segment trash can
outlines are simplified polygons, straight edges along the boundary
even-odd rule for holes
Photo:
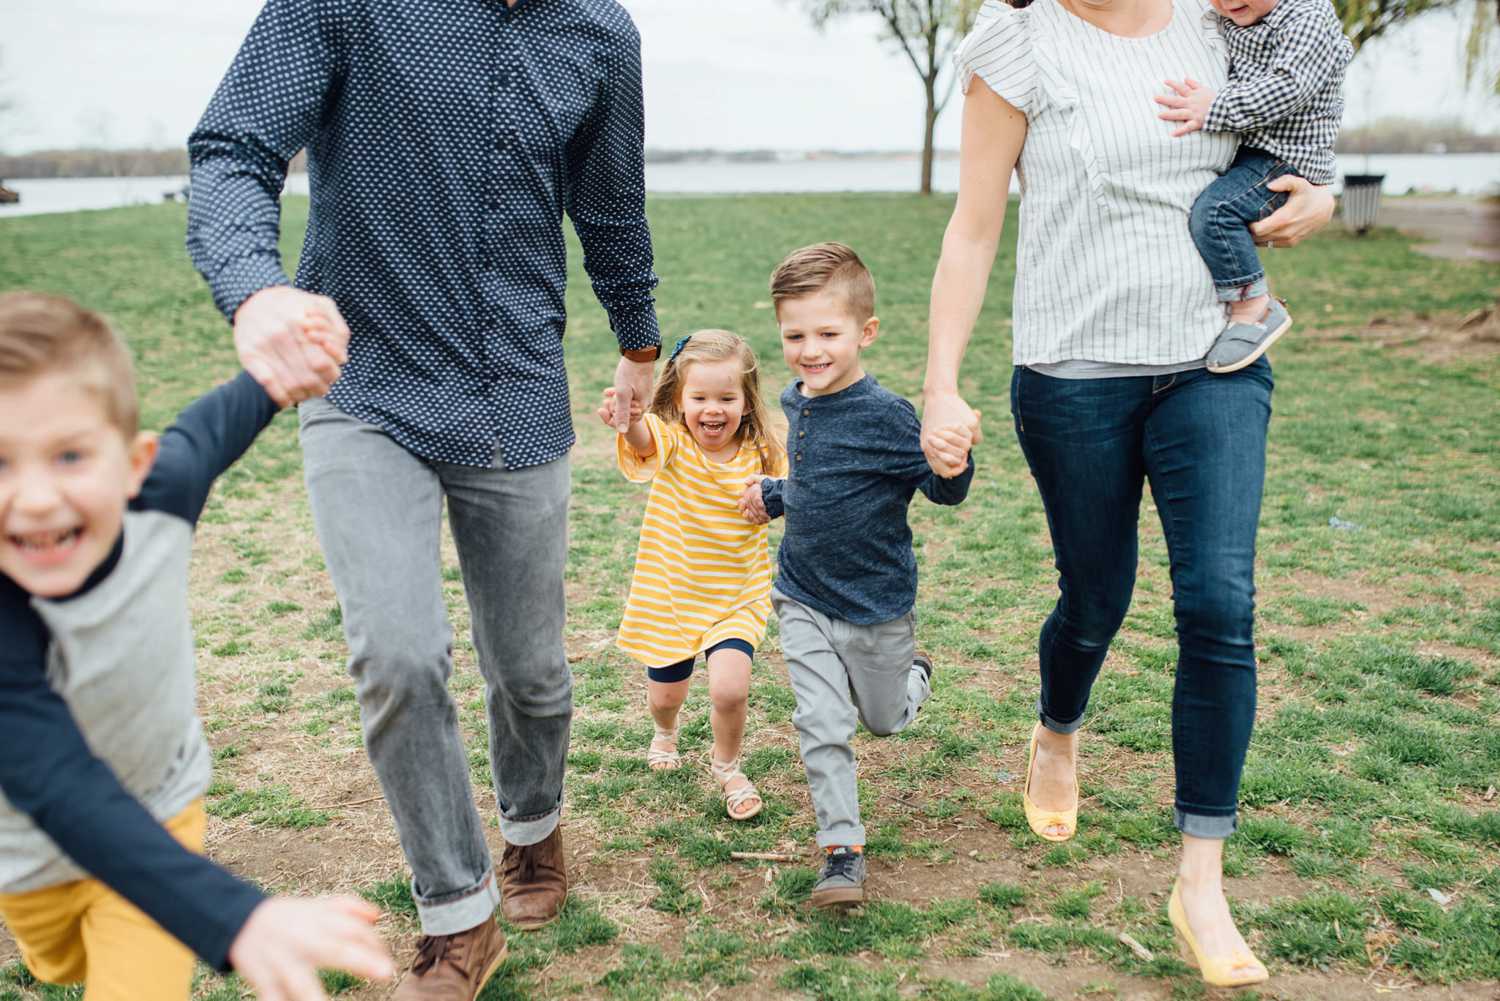
[[[1357,234],[1363,234],[1375,225],[1384,174],[1345,174],[1341,205],[1341,211],[1346,228]]]

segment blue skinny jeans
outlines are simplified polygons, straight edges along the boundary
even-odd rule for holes
[[[1287,202],[1286,193],[1270,191],[1266,184],[1278,177],[1296,172],[1287,162],[1259,149],[1242,145],[1229,168],[1206,187],[1193,204],[1189,218],[1190,233],[1213,278],[1217,297],[1220,301],[1231,302],[1267,294],[1268,284],[1249,225],[1267,217]]]
[[[1143,483],[1149,481],[1168,547],[1179,650],[1171,717],[1176,780],[1175,821],[1183,833],[1206,838],[1227,838],[1236,828],[1238,788],[1256,707],[1256,662],[1253,641],[1253,562],[1265,467],[1265,446],[1273,384],[1270,364],[1263,358],[1239,372],[1218,376],[1201,369],[1171,375],[1070,380],[1046,376],[1021,366],[1014,370],[1011,391],[1015,431],[1041,496],[1053,542],[1061,596],[1040,633],[1040,721],[1056,733],[1070,733],[1082,724],[1091,688],[1130,603],[1137,572],[1139,512]]]

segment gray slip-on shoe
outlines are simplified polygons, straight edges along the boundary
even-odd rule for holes
[[[1266,315],[1261,321],[1253,323],[1234,322],[1228,323],[1206,355],[1207,369],[1214,374],[1232,373],[1248,366],[1258,359],[1290,328],[1292,321],[1283,302],[1271,297]]]
[[[841,846],[828,853],[819,881],[815,884],[810,897],[810,903],[817,908],[848,907],[863,903],[865,898],[864,887],[866,876],[866,865],[863,853]]]

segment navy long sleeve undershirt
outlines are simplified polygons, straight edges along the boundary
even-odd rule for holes
[[[182,846],[120,783],[110,767],[92,752],[65,702],[46,682],[46,657],[50,636],[22,588],[0,574],[0,751],[0,792],[81,867],[135,905],[214,968],[227,971],[229,946],[264,895],[255,887]],[[215,479],[243,453],[275,415],[276,406],[253,379],[244,373],[191,404],[162,436],[160,454],[133,508],[168,512],[195,524]],[[118,546],[83,589],[106,576],[121,552]]]

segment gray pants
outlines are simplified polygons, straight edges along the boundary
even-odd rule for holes
[[[569,467],[566,459],[513,472],[419,459],[375,426],[348,416],[320,398],[299,407],[305,471],[316,530],[338,595],[368,750],[414,876],[413,891],[425,934],[450,934],[473,928],[490,915],[500,900],[483,826],[471,796],[468,760],[447,683],[451,670],[452,633],[443,598],[439,547],[442,506],[446,499],[472,620],[472,630],[488,711],[490,760],[504,839],[516,845],[544,840],[558,825],[572,709],[572,684],[563,642]]]
[[[831,618],[773,589],[772,598],[779,622],[780,639],[797,705],[793,715],[819,829],[816,840],[821,847],[866,844],[866,833],[860,819],[854,754],[850,742],[860,721],[878,737],[898,733],[907,727],[931,692],[925,673],[914,665],[914,617],[912,613],[884,623],[862,626]]]

